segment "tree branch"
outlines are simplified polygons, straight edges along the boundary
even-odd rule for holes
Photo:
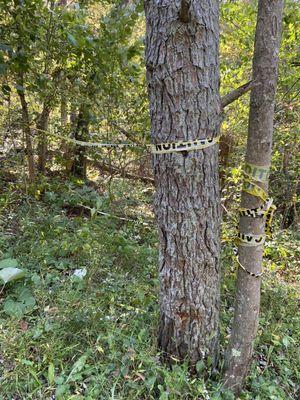
[[[222,109],[233,102],[246,93],[254,88],[258,83],[254,81],[250,81],[245,84],[233,90],[227,94],[222,97],[221,98],[221,105]]]
[[[133,142],[138,144],[142,144],[137,138],[138,135],[136,133],[132,132],[130,132],[126,130],[117,124],[117,123],[113,121],[109,123],[117,128],[125,137]]]
[[[102,171],[107,172],[111,174],[117,174],[123,177],[128,179],[139,180],[147,184],[154,184],[154,179],[151,177],[138,175],[136,174],[127,172],[118,168],[114,166],[105,164],[98,161],[94,160],[88,158],[87,161],[92,165],[98,169]]]
[[[181,0],[181,4],[179,14],[179,20],[184,23],[186,23],[190,22],[190,15],[189,11],[190,7],[190,1],[188,0]]]

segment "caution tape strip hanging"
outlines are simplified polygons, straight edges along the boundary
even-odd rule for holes
[[[239,259],[238,251],[235,247],[234,249],[234,253],[236,257],[237,262],[240,268],[246,272],[248,274],[253,277],[256,277],[257,278],[262,276],[263,274],[263,272],[258,273],[254,273],[250,271],[247,270],[241,263]]]
[[[263,189],[250,179],[246,178],[245,180],[244,178],[244,183],[242,188],[242,192],[243,191],[254,196],[259,198],[263,201],[264,201],[265,203],[268,198],[268,196],[264,189]]]
[[[87,147],[110,148],[120,149],[128,147],[146,147],[150,148],[153,154],[166,154],[176,152],[190,151],[195,150],[204,149],[214,145],[219,142],[220,136],[212,138],[206,138],[188,141],[169,142],[156,144],[147,144],[145,145],[133,143],[110,143],[90,142],[86,142],[71,138],[66,137],[52,133],[49,135],[59,138],[77,145]]]

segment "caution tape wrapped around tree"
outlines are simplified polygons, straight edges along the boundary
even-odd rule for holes
[[[265,234],[261,235],[257,235],[252,233],[240,233],[237,226],[238,233],[235,242],[240,246],[257,246],[261,245],[265,242],[266,236],[271,236],[272,232],[272,223],[273,217],[276,207],[273,203],[273,199],[269,198],[265,190],[258,185],[258,183],[266,183],[268,179],[269,169],[267,166],[257,166],[246,162],[243,173],[246,176],[244,180],[242,190],[251,195],[257,197],[263,201],[263,205],[259,207],[250,209],[244,208],[239,208],[239,213],[241,216],[253,218],[265,218]],[[257,274],[247,270],[240,262],[238,254],[238,249],[234,247],[234,253],[237,259],[238,264],[245,272],[254,277],[260,277],[263,272]]]

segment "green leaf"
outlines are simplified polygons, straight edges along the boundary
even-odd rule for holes
[[[27,312],[29,311],[34,307],[36,303],[35,299],[29,289],[25,288],[19,293],[18,299],[24,304],[25,312]]]
[[[34,362],[30,360],[24,359],[22,359],[21,362],[23,365],[29,366],[33,366],[34,364]]]
[[[205,369],[205,364],[203,360],[199,360],[201,361],[198,361],[196,365],[196,369],[198,373],[202,373]]]
[[[50,363],[48,367],[48,381],[50,385],[53,383],[54,383],[55,377],[55,368],[53,363]]]
[[[59,385],[57,386],[55,394],[57,398],[61,398],[61,396],[65,394],[69,389],[69,385],[65,384],[61,385]]]
[[[86,355],[81,356],[74,364],[72,369],[66,381],[67,382],[69,382],[74,375],[79,372],[83,369],[86,363],[89,356],[90,355],[84,354]]]
[[[16,259],[8,258],[7,259],[1,260],[0,263],[0,268],[5,268],[10,267],[14,268],[18,267],[18,261]]]
[[[15,301],[11,299],[9,299],[4,302],[3,309],[6,314],[13,317],[17,317],[19,320],[24,314],[24,306],[21,302]]]
[[[32,295],[29,289],[25,288],[23,288],[20,292],[16,298],[9,298],[4,302],[3,309],[5,313],[11,316],[15,317],[20,318],[25,314],[31,311],[34,307],[36,303],[35,299]]]
[[[288,336],[284,336],[282,341],[284,346],[287,347],[289,346],[290,342],[289,337]]]
[[[33,368],[29,368],[29,372],[33,377],[38,385],[41,386],[41,383],[36,372]]]
[[[0,272],[0,277],[3,281],[5,284],[9,282],[17,280],[23,278],[25,275],[25,271],[18,268],[8,267],[3,269]]]

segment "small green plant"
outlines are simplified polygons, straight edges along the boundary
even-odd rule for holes
[[[8,295],[3,304],[3,311],[8,315],[15,318],[20,319],[26,314],[31,312],[36,305],[36,301],[31,292],[29,288],[18,288],[19,289],[14,291],[13,293]]]

